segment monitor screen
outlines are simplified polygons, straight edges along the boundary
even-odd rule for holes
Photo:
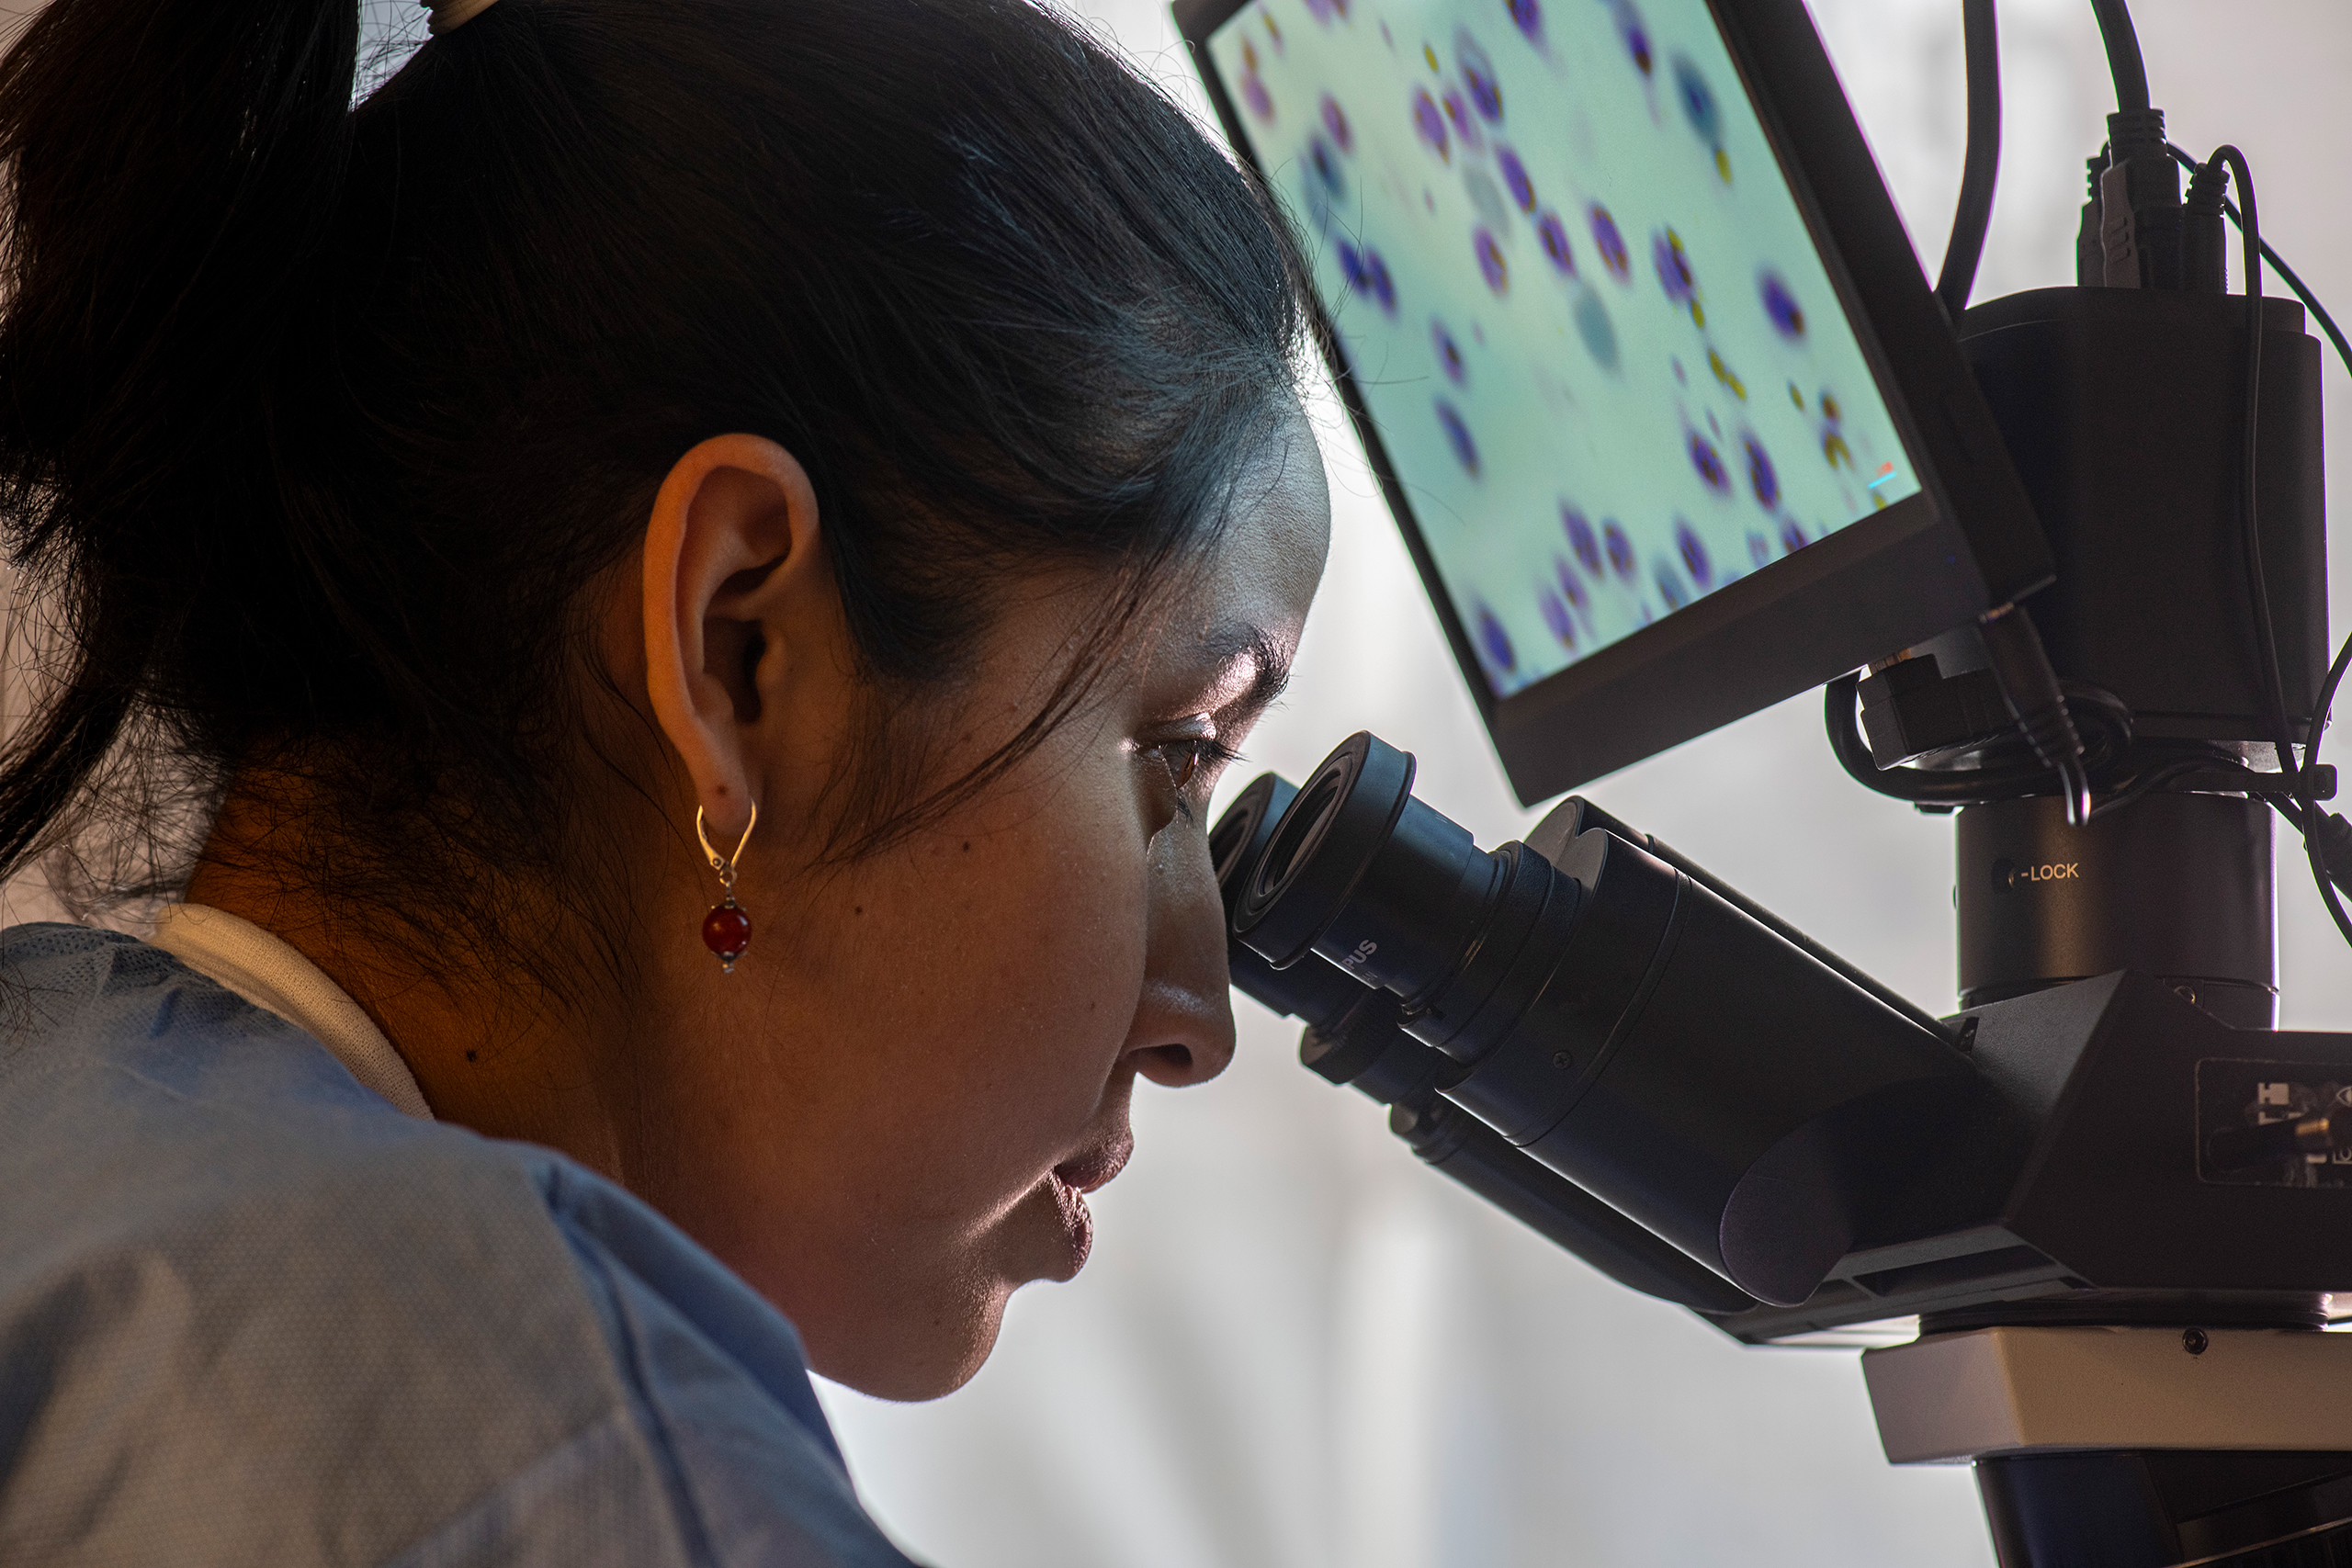
[[[1427,554],[1493,698],[1505,698],[1922,488],[1811,231],[1704,0],[1251,0],[1204,39],[1251,155],[1302,226],[1325,315]]]

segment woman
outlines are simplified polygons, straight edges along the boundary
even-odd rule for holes
[[[20,610],[54,634],[43,696],[0,765],[0,874],[40,860],[91,900],[164,899],[153,944],[80,926],[17,927],[0,950],[0,1562],[895,1562],[851,1495],[803,1366],[886,1397],[934,1397],[978,1369],[1013,1288],[1078,1272],[1091,1236],[1083,1197],[1127,1158],[1130,1089],[1213,1077],[1231,1053],[1221,920],[1201,819],[1217,767],[1278,688],[1322,565],[1329,508],[1295,395],[1295,255],[1258,195],[1175,108],[1047,11],[995,0],[448,0],[415,58],[356,108],[350,0],[53,0],[0,65],[10,275],[0,330],[0,468]]]

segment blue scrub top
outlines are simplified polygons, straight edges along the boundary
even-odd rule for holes
[[[789,1322],[675,1227],[617,1187],[551,1151],[411,1119],[363,1087],[313,1038],[135,939],[73,926],[28,924],[0,932],[0,1563],[535,1565],[905,1565],[856,1502]]]

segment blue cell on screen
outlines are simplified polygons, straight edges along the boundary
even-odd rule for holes
[[[1425,145],[1442,159],[1450,161],[1450,139],[1444,116],[1431,94],[1425,88],[1416,89],[1411,107],[1411,117],[1417,135]]]
[[[1466,378],[1466,363],[1457,342],[1440,319],[1431,318],[1430,328],[1432,350],[1442,371],[1449,381],[1458,386],[1464,384]]]
[[[1630,254],[1619,227],[1605,206],[1596,203],[1588,209],[1588,227],[1604,268],[1622,284],[1630,281]]]
[[[1746,537],[1752,564],[1759,568],[1768,564],[1771,558],[1771,542],[1762,532],[1750,531]]]
[[[1571,310],[1579,336],[1595,361],[1603,369],[1615,371],[1620,366],[1620,348],[1615,328],[1605,306],[1596,293],[1582,289]]]
[[[1491,124],[1500,124],[1503,113],[1503,102],[1498,80],[1491,58],[1466,28],[1457,28],[1453,41],[1455,60],[1471,103],[1480,116]]]
[[[1693,596],[1669,561],[1660,558],[1653,566],[1653,583],[1670,610],[1679,610],[1690,603]]]
[[[1767,451],[1752,434],[1742,437],[1750,488],[1759,504],[1770,510],[1776,507],[1781,492],[1775,468]]]
[[[1780,542],[1784,552],[1793,552],[1804,547],[1810,542],[1803,526],[1793,519],[1784,518],[1781,522],[1780,529]]]
[[[1602,570],[1600,543],[1589,521],[1582,512],[1574,507],[1563,504],[1562,522],[1571,550],[1587,573],[1598,580]]]
[[[1516,27],[1532,42],[1541,42],[1543,30],[1542,11],[1539,0],[1505,0],[1506,8]]]
[[[1767,315],[1776,331],[1786,340],[1795,343],[1804,337],[1806,326],[1804,313],[1785,282],[1777,273],[1767,269],[1758,276],[1759,295]],[[1792,390],[1802,407],[1802,400],[1792,382]]]
[[[1702,590],[1711,588],[1714,581],[1713,567],[1704,542],[1686,519],[1678,517],[1676,521],[1675,538],[1678,556],[1690,577]]]
[[[1688,451],[1693,468],[1709,490],[1719,496],[1728,496],[1733,489],[1731,477],[1716,447],[1702,434],[1694,430],[1688,433]]]
[[[1499,146],[1497,151],[1498,166],[1513,200],[1523,212],[1533,212],[1536,197],[1532,183],[1521,159],[1513,149]]]
[[[1481,650],[1494,668],[1502,673],[1509,674],[1516,671],[1516,654],[1506,630],[1499,620],[1484,603],[1477,605],[1476,618],[1478,641]]]
[[[1602,530],[1604,548],[1611,567],[1621,581],[1631,582],[1635,570],[1635,556],[1628,537],[1620,525],[1613,519],[1604,520]]]
[[[1480,457],[1472,434],[1458,410],[1450,400],[1441,398],[1434,400],[1435,413],[1457,460],[1474,479],[1481,473]]]
[[[1677,96],[1684,116],[1694,133],[1713,152],[1722,148],[1722,115],[1714,93],[1695,63],[1685,55],[1676,54],[1671,62]]]

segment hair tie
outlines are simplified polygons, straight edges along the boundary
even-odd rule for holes
[[[431,13],[428,28],[430,34],[437,36],[450,32],[487,9],[496,0],[419,0],[420,5],[430,9]]]

